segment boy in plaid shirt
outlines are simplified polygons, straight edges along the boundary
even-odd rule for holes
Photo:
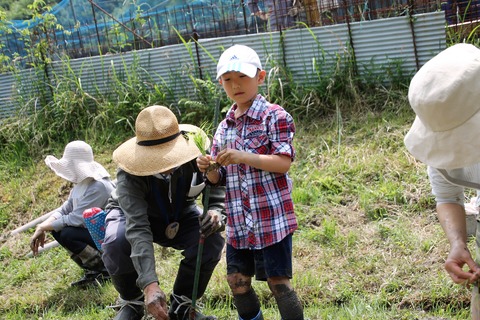
[[[292,183],[287,173],[295,156],[295,152],[292,143],[295,131],[295,126],[292,116],[280,106],[269,102],[258,92],[258,86],[262,84],[266,76],[257,53],[249,47],[241,45],[233,45],[222,54],[217,65],[217,78],[228,96],[234,103],[218,127],[212,143],[211,155],[197,157],[197,164],[200,171],[204,172],[209,182],[215,185],[226,185],[227,239],[227,280],[233,294],[234,302],[241,320],[258,320],[263,319],[258,298],[251,284],[254,274],[257,280],[266,281],[274,297],[283,320],[303,320],[303,308],[291,284],[292,272],[292,234],[298,228],[291,196]],[[221,166],[217,169],[209,170],[212,158]]]

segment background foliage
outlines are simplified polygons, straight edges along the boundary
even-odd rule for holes
[[[0,6],[6,14],[6,20],[28,20],[32,18],[32,13],[30,9],[29,11],[29,7],[35,0],[0,0]],[[45,4],[51,7],[60,2],[61,1],[55,0],[45,0]]]
[[[294,117],[297,124],[295,143],[297,154],[290,173],[294,183],[293,195],[300,227],[294,238],[294,285],[305,307],[306,317],[316,319],[469,319],[469,290],[453,284],[443,269],[443,263],[448,251],[448,245],[436,217],[424,166],[411,157],[404,147],[403,138],[415,118],[406,98],[409,77],[398,73],[392,68],[390,86],[386,87],[371,79],[358,79],[348,64],[341,63],[328,74],[322,74],[314,86],[304,87],[290,81],[288,71],[276,65],[269,66],[271,79],[260,89],[268,99],[285,107]],[[0,247],[0,319],[109,319],[115,312],[106,306],[113,304],[117,295],[111,284],[86,290],[71,288],[68,284],[82,275],[63,248],[52,249],[36,258],[29,258],[28,242],[33,230],[10,237],[10,231],[59,206],[68,194],[71,186],[47,169],[42,159],[49,153],[61,158],[65,144],[74,139],[83,139],[93,146],[97,160],[114,175],[116,169],[110,155],[120,143],[134,135],[134,122],[139,110],[153,104],[164,104],[169,88],[140,79],[133,70],[126,79],[118,77],[112,86],[110,94],[94,98],[83,91],[81,82],[74,77],[56,77],[51,92],[51,101],[38,108],[35,101],[26,100],[18,116],[3,120],[0,129],[0,228]],[[192,83],[199,93],[195,99],[183,99],[170,106],[182,123],[212,124],[217,105],[222,117],[231,103],[215,81],[191,77]],[[225,262],[223,258],[202,301],[205,305],[205,312],[215,314],[221,319],[236,319],[236,314],[225,278]],[[171,290],[180,253],[157,247],[157,269],[162,287],[168,294]],[[272,296],[264,283],[255,282],[267,319],[279,319]],[[42,64],[34,66],[40,73],[44,72]],[[70,67],[66,58],[64,68]],[[40,54],[43,48],[34,50]]]

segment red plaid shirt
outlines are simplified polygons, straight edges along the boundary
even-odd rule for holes
[[[292,183],[288,175],[260,170],[245,164],[238,164],[220,168],[221,181],[226,185],[226,198],[227,224],[226,228],[227,242],[235,248],[240,249],[260,249],[279,242],[285,237],[295,231],[298,227],[294,211],[294,206],[291,195]],[[295,126],[292,116],[279,105],[271,104],[263,96],[258,95],[252,105],[243,116],[236,119],[234,115],[237,105],[233,105],[217,129],[212,146],[211,154],[214,159],[219,151],[228,148],[235,149],[257,154],[280,155],[286,155],[294,159],[295,153],[292,143],[295,131]]]

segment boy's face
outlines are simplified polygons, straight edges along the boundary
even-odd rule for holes
[[[261,70],[257,72],[256,77],[251,78],[246,75],[242,73],[233,71],[224,73],[219,79],[220,84],[222,85],[226,93],[229,98],[236,102],[237,106],[241,108],[246,108],[250,107],[258,92],[258,86],[263,84],[266,74],[266,70]]]

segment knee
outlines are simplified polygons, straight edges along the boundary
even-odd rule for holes
[[[66,248],[70,251],[77,253],[83,249],[86,243],[83,238],[79,236],[79,234],[75,228],[71,227],[66,227],[61,230],[57,232],[53,231],[52,235],[62,247]],[[80,227],[76,229],[81,230]]]
[[[135,270],[132,262],[130,256],[131,251],[131,247],[124,235],[122,235],[117,237],[108,239],[106,238],[104,243],[102,244],[102,248],[103,252],[102,259],[108,271],[111,275],[116,275],[131,272]]]
[[[245,276],[239,273],[235,273],[227,275],[227,281],[229,286],[232,291],[233,294],[243,294],[247,292],[251,289],[251,277]]]
[[[223,249],[225,244],[225,240],[221,234],[219,233],[214,233],[207,238],[205,243],[205,247],[213,254],[211,255],[217,257],[219,261],[220,260],[222,252]]]
[[[219,234],[211,234],[206,240],[204,246],[204,253],[202,257],[202,262],[204,265],[211,265],[213,269],[217,265],[221,258],[223,249],[225,242],[224,238]],[[195,250],[195,254],[194,259],[197,260],[196,253],[199,250]]]
[[[272,278],[268,278],[267,281],[269,287],[273,295],[277,298],[289,293],[289,292],[293,291],[293,288],[288,277],[272,277]]]

